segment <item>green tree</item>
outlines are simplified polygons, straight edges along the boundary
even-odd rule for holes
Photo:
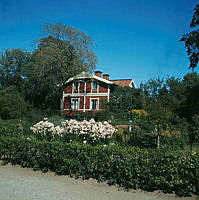
[[[29,64],[30,60],[30,53],[27,52],[19,49],[15,49],[11,50],[6,50],[5,52],[0,54],[0,88],[5,88],[13,85],[17,87],[18,90],[23,91],[25,82],[27,79],[27,72],[26,74],[27,65]]]
[[[160,142],[161,130],[163,130],[170,122],[173,117],[173,114],[171,110],[160,102],[161,101],[157,101],[155,102],[150,104],[148,108],[149,114],[148,116],[147,116],[150,121],[153,121],[154,125],[155,123],[157,134],[157,148],[160,148]]]
[[[110,96],[110,100],[107,105],[107,110],[115,115],[119,118],[127,118],[129,114],[129,110],[130,111],[133,109],[143,108],[143,99],[141,91],[139,89],[127,87],[122,87],[116,86],[113,91],[112,91]]]
[[[93,51],[94,44],[93,43],[93,39],[84,33],[77,29],[60,23],[52,23],[50,24],[45,24],[42,31],[49,36],[51,36],[59,40],[67,41],[74,49],[76,54],[77,54],[81,61],[87,68],[88,71],[91,70],[95,69],[97,60],[97,58],[94,52]]]
[[[197,5],[196,5],[190,26],[192,29],[193,27],[193,31],[190,32],[182,36],[183,37],[179,40],[182,41],[183,41],[187,50],[187,54],[189,57],[190,63],[189,68],[193,69],[196,68],[199,61],[199,28],[198,30],[199,24],[199,4]]]
[[[190,128],[189,133],[188,137],[189,135],[190,150],[192,153],[193,145],[194,143],[198,143],[199,141],[199,115],[194,115],[191,120],[190,123]]]
[[[67,41],[62,41],[53,37],[49,36],[49,37],[41,39],[37,50],[33,51],[31,61],[28,70],[28,75],[31,85],[30,95],[33,102],[36,107],[40,107],[45,109],[50,107],[52,109],[59,109],[59,100],[61,96],[64,86],[64,84],[69,77],[73,76],[81,71],[86,70],[86,67],[82,63],[79,58],[74,49]]]
[[[25,101],[23,97],[17,90],[18,89],[14,86],[11,86],[4,89],[0,90],[0,118],[5,119],[12,119],[21,118],[25,116],[28,111],[29,106]]]
[[[199,96],[199,75],[195,72],[191,73],[188,73],[188,74],[184,76],[182,83],[184,84],[186,90],[185,91],[186,100],[185,100],[181,110],[183,117],[188,118],[186,119],[191,120],[194,115],[198,115],[199,113],[199,100],[198,102]]]
[[[58,110],[60,106],[59,102],[61,99],[61,105],[63,105],[62,98],[62,93],[67,79],[83,71],[92,71],[95,67],[96,61],[96,57],[92,50],[92,39],[85,34],[74,28],[61,24],[56,23],[54,24],[48,24],[44,25],[43,30],[49,37],[41,38],[37,49],[32,53],[32,57],[31,62],[29,68],[29,77],[32,88],[30,91],[30,95],[34,105],[41,108],[45,109]]]
[[[185,83],[180,79],[172,77],[168,77],[167,79],[152,79],[145,83],[146,84],[141,84],[141,89],[145,95],[146,101],[148,103],[144,104],[147,106],[143,109],[149,110],[148,106],[157,102],[161,102],[161,105],[171,110],[171,112],[175,113],[177,115],[181,115],[182,109],[185,103],[186,99],[186,90]]]

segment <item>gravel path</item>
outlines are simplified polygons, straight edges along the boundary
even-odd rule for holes
[[[83,181],[79,179],[78,180],[64,176],[57,176],[50,172],[44,174],[38,171],[36,172],[31,169],[22,168],[18,166],[4,165],[0,165],[0,200],[113,200],[177,200],[196,200],[196,197],[182,198],[176,197],[172,194],[164,194],[160,192],[154,192],[152,193],[140,191],[136,191],[132,190],[128,192],[121,190],[119,191],[117,187],[109,186],[104,183],[98,183],[94,180]]]

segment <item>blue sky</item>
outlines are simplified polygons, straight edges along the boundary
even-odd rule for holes
[[[96,45],[94,50],[98,58],[97,69],[109,74],[112,79],[127,78],[133,78],[138,86],[142,81],[144,82],[152,78],[172,76],[181,78],[187,73],[191,71],[187,69],[189,64],[183,42],[179,42],[180,36],[189,31],[189,26],[192,16],[194,8],[198,1],[194,0],[95,0],[35,0],[0,0],[0,51],[7,49],[18,48],[30,51],[36,48],[37,40],[43,36],[40,31],[43,24],[56,22],[63,23],[81,30],[91,37],[92,37]]]

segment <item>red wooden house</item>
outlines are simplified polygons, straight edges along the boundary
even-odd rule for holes
[[[66,115],[73,115],[77,113],[78,112],[83,112],[92,111],[96,112],[102,109],[103,109],[103,99],[107,99],[109,102],[110,93],[114,85],[124,86],[135,87],[134,81],[132,79],[110,80],[109,79],[109,75],[107,74],[103,74],[102,76],[102,72],[96,70],[95,74],[90,74],[86,72],[83,72],[74,77],[70,78],[66,83],[66,86],[64,92],[63,91],[64,113]]]

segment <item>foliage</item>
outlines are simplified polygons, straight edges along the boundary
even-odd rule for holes
[[[199,141],[199,115],[194,115],[190,123],[190,130],[188,136],[189,137],[190,149],[192,152],[192,147],[194,143],[198,143]]]
[[[25,101],[23,97],[17,90],[15,86],[11,86],[4,89],[0,90],[0,118],[5,119],[11,119],[22,118],[26,113],[30,107]]]
[[[107,103],[106,107],[107,111],[111,113],[115,118],[124,119],[128,119],[130,110],[142,107],[143,102],[141,101],[143,100],[142,95],[139,89],[127,87],[118,87],[117,85],[111,93],[110,97],[110,101]]]
[[[93,39],[84,33],[77,29],[60,23],[52,23],[50,24],[45,24],[43,27],[43,31],[44,33],[57,39],[62,41],[66,41],[73,47],[76,54],[80,59],[81,63],[87,68],[87,71],[95,69],[97,60],[95,55],[92,49],[93,49]]]
[[[198,114],[199,108],[198,102],[199,94],[199,75],[196,73],[190,73],[186,75],[182,80],[173,78],[150,80],[146,83],[141,85],[141,90],[144,92],[145,96],[146,105],[145,109],[149,112],[148,121],[153,120],[157,127],[159,134],[161,133],[161,129],[165,129],[164,127],[172,125],[173,126],[178,126],[179,131],[187,134],[193,138],[196,133],[197,132],[191,131],[192,124],[191,126],[193,116]],[[187,130],[181,130],[185,128]],[[191,140],[189,140],[189,141],[191,145]],[[183,124],[183,128],[181,124]]]
[[[181,108],[181,115],[189,120],[195,115],[199,114],[199,100],[198,102],[199,96],[199,74],[195,73],[189,73],[185,75],[183,81],[182,79],[182,84],[184,84],[185,90],[185,94],[186,98]]]
[[[71,77],[84,70],[89,70],[84,66],[79,57],[76,53],[73,46],[67,41],[63,41],[49,36],[49,37],[41,39],[37,49],[32,53],[32,57],[29,69],[28,68],[29,74],[29,78],[34,85],[31,95],[34,105],[38,107],[41,106],[45,108],[49,106],[55,109],[59,109],[59,103],[63,90],[64,84],[69,77]]]
[[[183,41],[187,50],[187,54],[189,57],[190,63],[189,68],[193,69],[196,68],[199,61],[199,27],[199,4],[197,4],[194,10],[194,12],[190,26],[190,27],[194,29],[194,30],[182,36],[183,37],[179,40],[182,41]]]
[[[30,61],[30,53],[24,51],[19,49],[14,49],[10,50],[6,49],[4,53],[1,53],[0,58],[0,89],[6,88],[7,87],[14,86],[21,92],[23,92],[27,78],[26,69],[27,66]]]
[[[36,109],[44,110],[49,113],[57,113],[60,108],[60,99],[67,79],[83,71],[92,71],[95,67],[96,61],[96,57],[92,50],[93,48],[92,39],[81,31],[63,24],[46,24],[43,28],[47,37],[40,38],[37,49],[30,53],[19,49],[5,50],[5,52],[0,55],[0,89],[5,89],[6,87],[15,86],[18,92],[24,97],[26,101],[31,103]]]
[[[13,164],[18,164],[24,167],[30,167],[36,170],[40,169],[44,172],[50,170],[55,172],[60,175],[68,175],[85,179],[94,178],[100,181],[107,181],[108,185],[116,184],[122,187],[147,190],[147,191],[162,190],[165,192],[175,192],[177,195],[182,196],[194,194],[199,194],[199,186],[198,182],[199,178],[199,155],[197,151],[192,154],[189,154],[159,150],[149,150],[136,148],[132,148],[114,145],[102,146],[92,146],[83,144],[73,143],[66,144],[61,142],[53,141],[55,142],[39,141],[31,137],[0,137],[0,158]]]
[[[24,120],[15,119],[5,120],[0,119],[0,136],[16,136],[29,135],[33,133],[30,130],[30,126],[32,125],[30,121]]]

